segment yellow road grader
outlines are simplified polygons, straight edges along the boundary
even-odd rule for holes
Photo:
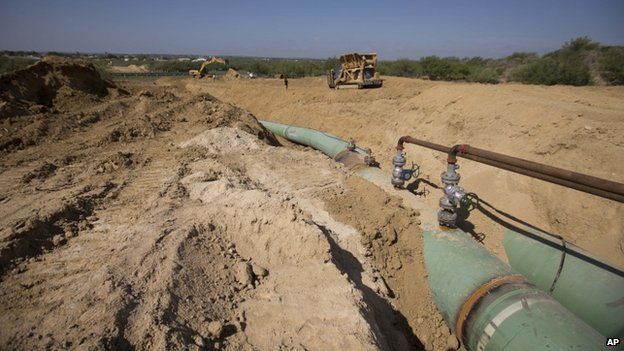
[[[376,70],[377,58],[377,53],[360,54],[356,53],[351,53],[340,56],[340,67],[330,70],[327,74],[327,81],[329,88],[334,88],[338,89],[345,88],[377,88],[382,86],[383,80],[379,78],[379,74]]]

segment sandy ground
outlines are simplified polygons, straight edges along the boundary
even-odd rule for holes
[[[124,66],[118,66],[110,65],[112,66],[107,66],[107,70],[112,73],[144,73],[149,72],[149,69],[147,65],[138,65],[130,64],[132,65]]]
[[[215,99],[190,79],[165,79],[102,85],[96,93],[88,90],[79,77],[94,79],[91,67],[52,62],[2,82],[0,157],[0,349],[17,350],[218,350],[444,350],[452,338],[429,294],[423,265],[418,213],[402,206],[401,201],[357,177],[319,152],[281,141],[265,130],[249,112]]]
[[[401,135],[410,135],[448,146],[459,143],[466,143],[478,147],[624,183],[624,87],[601,87],[533,86],[514,84],[489,85],[466,83],[436,82],[403,78],[387,77],[383,88],[374,90],[328,90],[324,78],[291,79],[287,91],[280,80],[262,79],[224,82],[190,81],[186,89],[195,92],[206,91],[221,99],[246,109],[259,118],[319,129],[346,138],[354,138],[360,146],[371,147],[384,168],[390,168],[395,143]],[[518,223],[505,214],[558,235],[616,264],[624,265],[624,205],[608,200],[465,160],[460,160],[461,185],[468,191],[476,193],[482,201],[484,211],[473,210],[461,227],[483,241],[492,252],[505,259],[501,241],[505,228]],[[409,160],[421,165],[421,177],[425,180],[411,186],[413,192],[425,197],[436,207],[440,192],[427,182],[440,185],[439,175],[444,170],[446,155],[411,145],[406,148]]]

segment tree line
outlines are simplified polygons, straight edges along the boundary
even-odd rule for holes
[[[582,86],[598,84],[605,85],[624,85],[624,46],[604,46],[586,37],[580,37],[564,43],[558,50],[541,55],[528,52],[517,52],[503,58],[495,59],[476,57],[467,58],[428,56],[417,60],[411,59],[401,59],[390,61],[380,61],[377,68],[381,75],[420,78],[434,80],[480,82],[492,84],[511,81],[529,84],[551,85],[558,84]],[[232,68],[237,70],[252,72],[258,76],[271,77],[277,75],[285,75],[293,78],[325,75],[330,69],[339,67],[339,60],[335,57],[323,60],[311,59],[269,59],[263,58],[229,57],[227,65],[214,64],[209,67],[209,71],[216,73]],[[133,55],[138,59],[127,61],[121,56],[106,53],[92,60],[101,71],[105,73],[107,65],[146,65],[151,71],[162,72],[187,72],[192,69],[198,69],[202,62],[182,61],[175,58],[163,60],[154,58],[149,55]],[[26,56],[36,55],[36,52],[24,52],[2,51],[0,58],[0,73],[22,68],[36,61]],[[80,57],[79,53],[69,54],[56,53],[61,55]]]

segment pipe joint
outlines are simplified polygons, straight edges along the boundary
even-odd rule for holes
[[[356,146],[355,141],[353,138],[350,138],[347,145],[346,149],[350,151],[354,151],[356,150]]]
[[[448,153],[447,162],[453,164],[457,163],[457,154],[468,154],[470,146],[466,144],[457,144],[450,148],[449,152]]]
[[[399,151],[402,151],[404,148],[404,143],[406,138],[408,138],[407,136],[403,136],[401,137],[400,137],[397,143],[396,149]]]
[[[362,148],[363,154],[364,152],[364,157],[363,159],[365,164],[372,167],[375,166],[375,167],[379,165],[378,164],[375,158],[372,153],[372,150],[369,148]]]

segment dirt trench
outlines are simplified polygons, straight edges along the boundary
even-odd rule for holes
[[[316,151],[279,141],[262,127],[253,115],[204,93],[190,93],[180,84],[155,84],[141,81],[117,83],[126,93],[98,97],[99,102],[80,104],[71,100],[59,101],[64,110],[32,111],[3,119],[2,152],[0,156],[0,259],[0,343],[2,349],[25,350],[70,349],[105,350],[444,350],[449,332],[439,325],[441,320],[428,293],[422,266],[417,214],[372,185],[353,177],[349,170]]]
[[[193,92],[208,92],[225,101],[249,110],[260,119],[318,129],[346,139],[353,138],[358,145],[371,148],[383,168],[390,169],[398,138],[406,134],[446,146],[462,143],[619,182],[624,182],[624,165],[619,161],[624,150],[624,87],[600,87],[540,86],[516,84],[485,84],[431,81],[396,77],[385,77],[383,88],[367,90],[330,90],[321,76],[292,80],[287,92],[276,79],[259,79],[236,82],[195,81],[186,83],[186,88]],[[461,186],[489,204],[472,212],[461,224],[462,229],[481,239],[485,246],[502,260],[507,260],[501,242],[505,230],[525,222],[563,238],[615,264],[624,265],[624,205],[619,203],[468,160],[460,160]],[[410,184],[410,188],[433,207],[438,207],[440,175],[446,165],[446,154],[413,145],[406,145],[407,161],[420,165],[420,181]]]
[[[412,344],[425,349],[445,349],[448,339],[453,337],[434,304],[428,287],[423,257],[423,247],[418,212],[403,205],[401,200],[388,194],[374,185],[356,176],[351,176],[347,181],[349,187],[347,191],[327,200],[330,213],[340,220],[357,228],[361,235],[362,244],[366,251],[363,255],[372,259],[376,277],[388,289],[382,293],[392,298],[396,308],[400,312],[393,323],[400,326],[406,335],[413,337]]]

